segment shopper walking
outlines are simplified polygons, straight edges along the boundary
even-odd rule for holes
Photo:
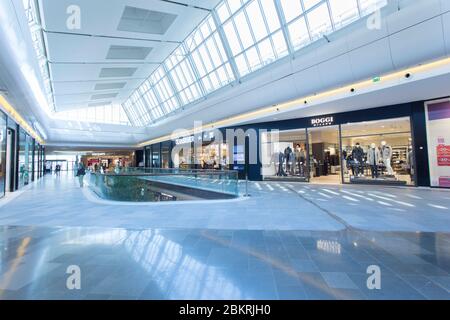
[[[86,171],[82,162],[81,164],[80,162],[79,167],[77,173],[77,175],[79,179],[80,187],[83,188],[84,177],[86,173]]]

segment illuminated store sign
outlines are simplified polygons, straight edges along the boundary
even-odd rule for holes
[[[329,126],[334,124],[334,117],[330,116],[331,117],[324,117],[311,119],[311,125],[314,127]]]
[[[186,137],[178,139],[175,140],[175,144],[178,145],[188,144],[194,142],[194,136],[189,136],[187,137]]]

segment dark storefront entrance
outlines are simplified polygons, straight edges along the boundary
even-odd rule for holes
[[[236,166],[226,163],[220,169],[241,169],[244,173],[241,177],[247,176],[252,180],[300,181],[313,183],[336,184],[346,183],[357,184],[375,184],[409,186],[430,186],[427,143],[425,123],[424,101],[406,104],[305,118],[253,124],[228,129],[255,130],[258,134],[258,151],[260,155],[258,164],[247,164]],[[192,151],[192,158],[200,157],[212,161],[217,157],[216,164],[222,164],[222,154],[231,152],[231,146],[225,141],[222,146],[212,147],[206,144],[201,151]],[[151,155],[151,159],[146,159],[146,165],[161,166],[161,147],[164,142],[146,148],[145,155]],[[232,153],[238,158],[249,159],[248,149],[236,146]],[[182,168],[178,160],[170,165]],[[173,148],[177,144],[173,141],[169,141]]]

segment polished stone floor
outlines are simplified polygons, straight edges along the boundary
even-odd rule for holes
[[[290,231],[162,230],[158,229],[134,230],[105,228],[1,227],[0,232],[0,299],[450,299],[450,238],[449,234],[429,233],[391,233],[348,231]],[[73,264],[80,268],[80,290],[67,290],[67,268]],[[380,267],[380,290],[369,290],[367,286],[367,268],[372,265]]]
[[[164,203],[154,203],[147,205],[123,205],[100,200],[87,188],[80,189],[75,179],[70,175],[63,174],[59,177],[48,176],[34,184],[10,202],[0,201],[0,225],[27,226],[50,226],[134,228],[181,228],[247,230],[295,230],[338,231],[350,226],[358,229],[379,231],[434,232],[450,232],[450,191],[426,190],[414,188],[396,188],[346,185],[328,186],[288,183],[265,182],[249,183],[250,198],[228,201],[204,201],[172,204]],[[241,183],[240,188],[243,194],[245,184]]]
[[[29,186],[23,193],[0,200],[0,299],[450,299],[450,195],[448,191],[382,187],[324,186],[288,183],[250,183],[249,188],[250,198],[227,201],[140,205],[114,204],[95,198],[87,188],[80,189],[71,175],[49,176]],[[79,266],[81,290],[68,290],[66,269]],[[379,266],[381,288],[370,290],[367,284],[369,266]]]

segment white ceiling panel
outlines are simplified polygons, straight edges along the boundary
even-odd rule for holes
[[[132,80],[126,79],[124,80],[119,80],[97,81],[84,81],[54,82],[53,85],[55,95],[62,95],[82,93],[99,93],[104,92],[115,91],[119,89],[115,88],[107,89],[103,90],[99,90],[98,88],[102,88],[101,86],[105,87],[109,85],[126,83],[124,87],[120,89],[122,91],[128,91],[130,92],[142,82],[141,78]]]
[[[124,81],[128,79],[145,79],[155,70],[156,66],[154,65],[141,65],[107,64],[56,64],[52,63],[50,67],[53,81],[87,81],[100,80],[117,81],[115,80]]]
[[[80,0],[76,1],[72,0],[40,0],[40,5],[44,14],[43,20],[46,30],[50,32],[61,32],[78,33],[108,36],[150,39],[169,41],[182,41],[207,15],[208,11],[194,8],[196,7],[186,6],[167,1],[153,0],[94,0]],[[118,28],[126,7],[132,7],[177,16],[164,34],[153,34],[138,32],[120,31]],[[70,16],[67,12],[68,8],[73,5],[80,7],[81,28],[77,30],[72,30],[67,27],[67,21]]]
[[[50,33],[46,35],[49,57],[50,62],[74,62],[85,63],[110,62],[119,61],[123,63],[129,62],[133,63],[137,62],[154,63],[160,63],[171,53],[176,49],[177,43],[164,43],[153,41],[146,41],[131,39],[110,39],[106,38],[59,34]],[[108,53],[111,46],[149,47],[151,51],[145,60],[125,59],[107,59]]]
[[[145,0],[39,0],[41,19],[43,25],[46,50],[49,61],[56,110],[61,111],[91,106],[100,102],[122,104],[130,95],[178,46],[198,25],[221,0],[176,1]],[[79,8],[80,28],[72,28],[69,19],[78,13],[74,9]]]

